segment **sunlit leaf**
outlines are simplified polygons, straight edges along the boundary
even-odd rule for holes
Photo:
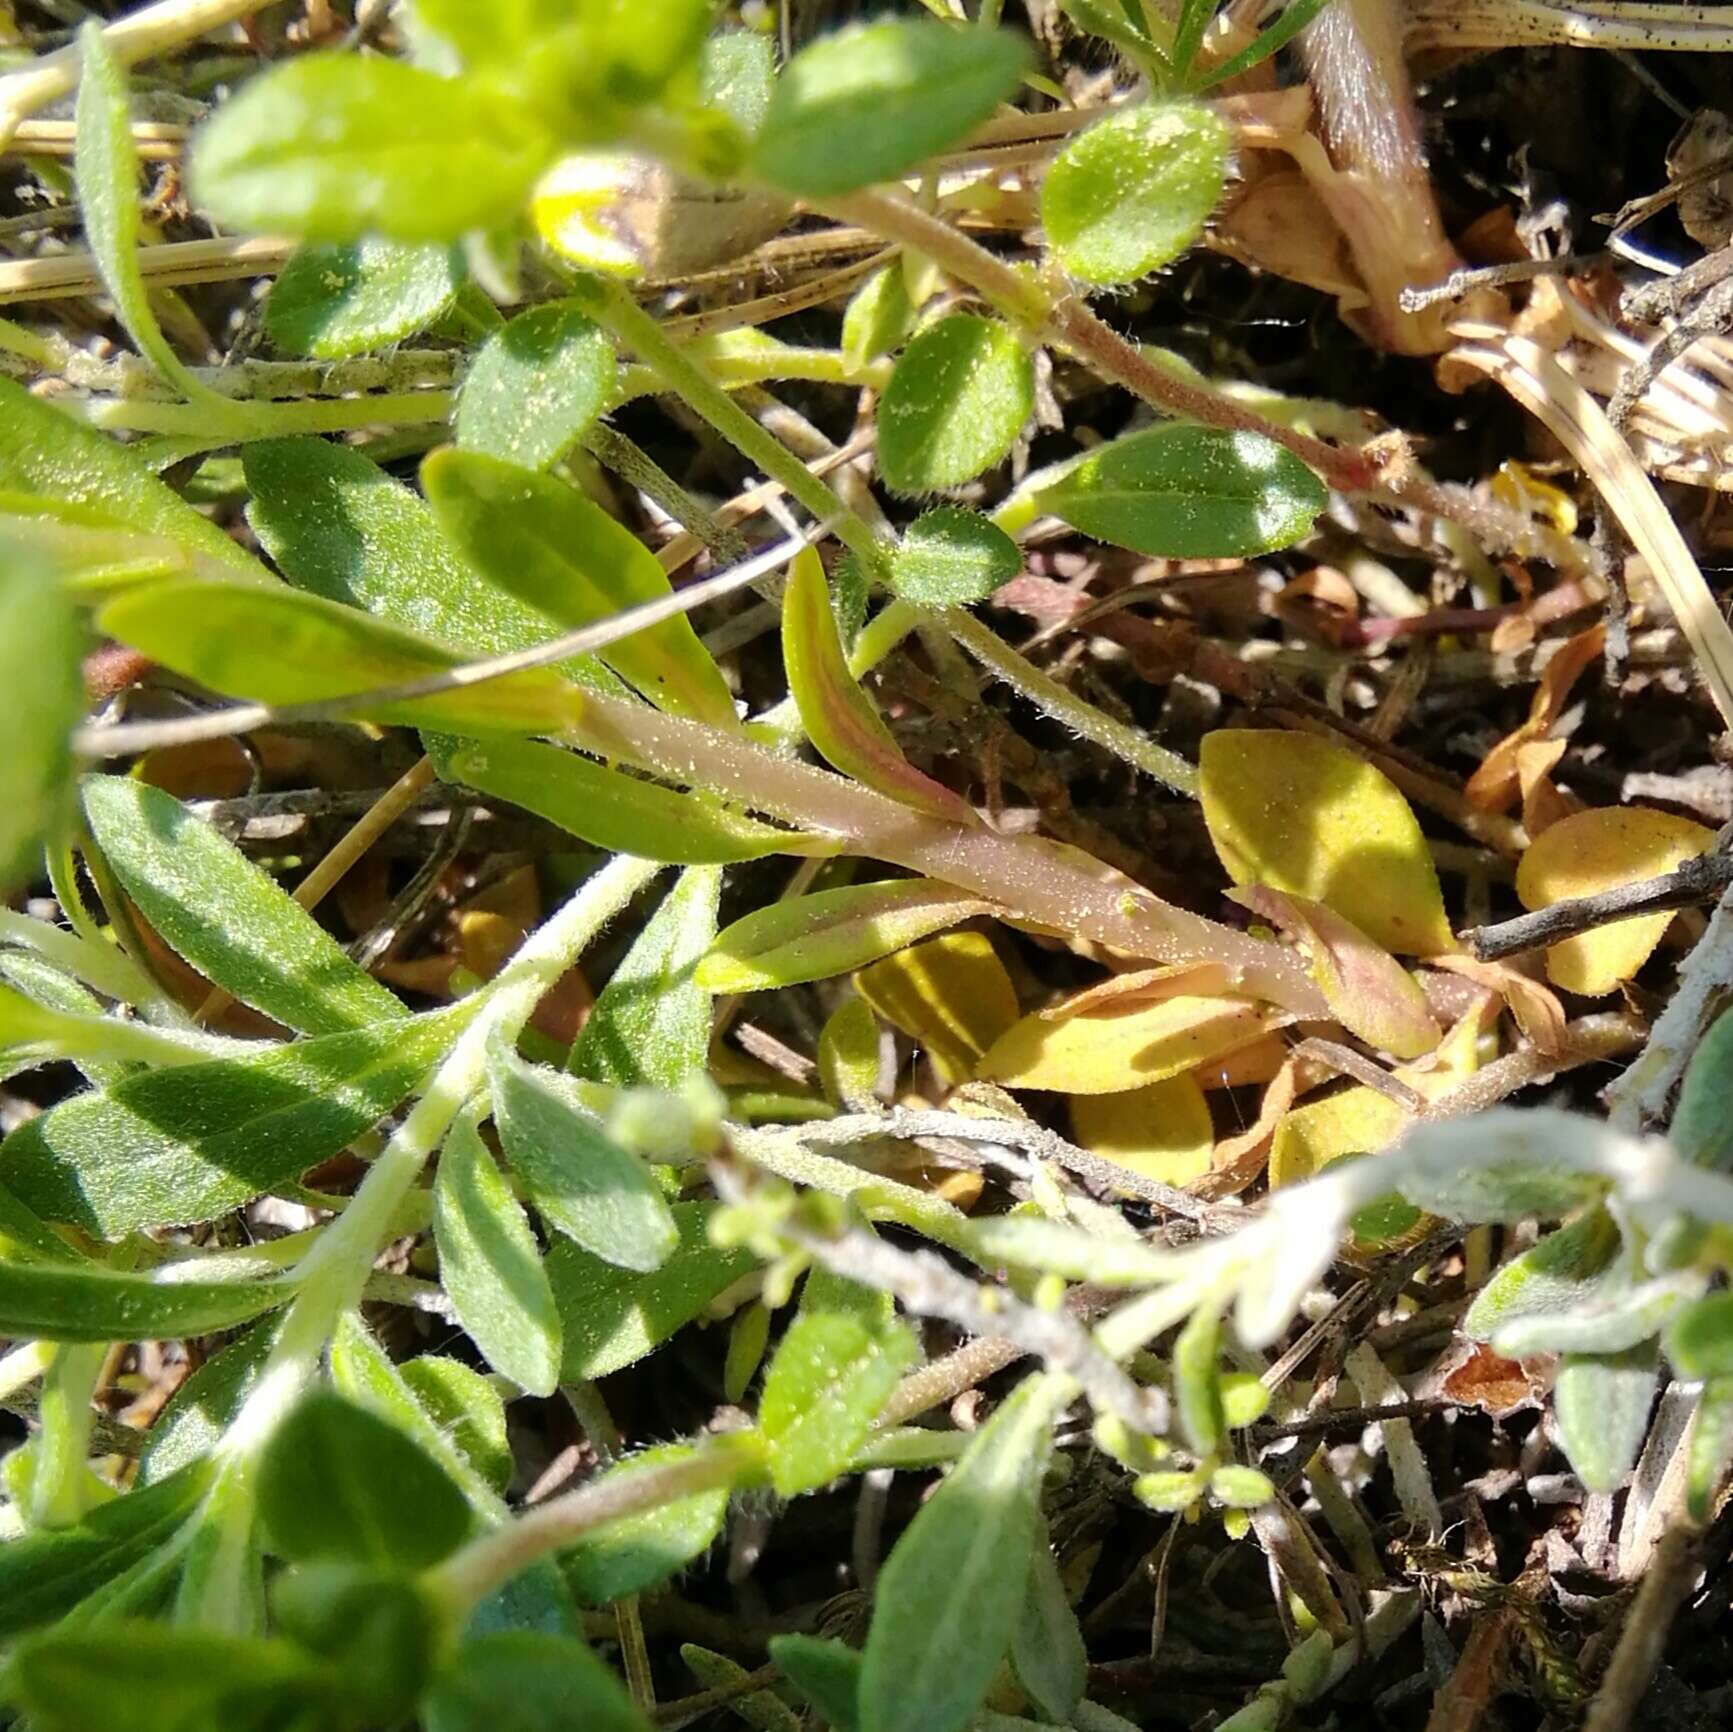
[[[1018,36],[999,30],[954,30],[932,20],[904,19],[842,30],[819,38],[790,61],[777,83],[752,153],[751,166],[757,175],[795,196],[820,198],[899,176],[969,131],[1013,91],[1028,63],[1028,48]]]
[[[1643,808],[1596,808],[1566,817],[1551,825],[1524,853],[1517,870],[1516,890],[1525,908],[1538,909],[1667,873],[1683,862],[1707,852],[1715,840],[1713,830],[1672,814]],[[1611,922],[1552,945],[1547,949],[1547,973],[1556,986],[1591,997],[1606,994],[1640,970],[1674,918],[1670,911]]]
[[[825,760],[844,774],[910,807],[956,822],[975,824],[974,812],[963,799],[910,764],[849,668],[818,553],[808,546],[791,561],[782,612],[782,650],[788,685],[807,735]]]
[[[1131,283],[1174,260],[1196,240],[1223,193],[1230,140],[1228,127],[1212,110],[1195,103],[1147,104],[1114,112],[1064,145],[1048,169],[1041,185],[1041,220],[1054,255],[1069,274],[1091,284],[1107,286]]]
[[[914,606],[929,608],[962,606],[985,598],[1018,574],[1023,560],[1014,541],[987,518],[961,507],[939,506],[923,514],[906,530],[892,561],[890,580],[894,593]]]
[[[321,359],[338,359],[394,344],[436,322],[453,303],[464,277],[456,249],[436,244],[413,245],[369,237],[353,244],[303,247],[293,255],[272,286],[264,312],[266,330],[280,350]]]
[[[1350,920],[1376,944],[1402,954],[1426,955],[1454,948],[1435,869],[1418,823],[1403,796],[1381,771],[1336,743],[1306,733],[1223,729],[1204,735],[1200,757],[1200,799],[1212,842],[1235,884],[1261,884],[1318,901]]]
[[[973,932],[950,932],[897,952],[857,973],[854,983],[863,1000],[884,1019],[910,1037],[929,1056],[942,1079],[952,1085],[966,1080],[987,1050],[1017,1021],[1017,995],[1009,975],[986,935]]]
[[[168,1277],[117,1273],[98,1268],[0,1262],[0,1334],[13,1338],[84,1342],[170,1340],[209,1334],[249,1320],[286,1303],[294,1294],[286,1283],[257,1281],[176,1280]]]
[[[971,917],[1001,912],[996,905],[932,879],[904,879],[841,887],[766,906],[727,927],[697,968],[697,980],[714,991],[736,993],[794,984],[848,972]]]
[[[1057,515],[1091,538],[1155,557],[1204,558],[1254,555],[1290,545],[1309,532],[1328,495],[1313,471],[1284,448],[1259,434],[1169,423],[1122,437],[1095,451],[1034,497],[1036,508]]]
[[[1213,1119],[1201,1088],[1193,1075],[1181,1073],[1151,1084],[1111,1094],[1079,1095],[1069,1103],[1073,1137],[1081,1147],[1144,1177],[1179,1187],[1190,1185],[1210,1170],[1214,1141]]]
[[[978,1067],[977,1076],[1012,1087],[1051,1090],[1077,1095],[1110,1094],[1138,1089],[1206,1063],[1258,1038],[1270,1027],[1271,1012],[1246,1000],[1178,995],[1127,1011],[1051,1018],[1039,1012],[1023,1017],[990,1048]]]
[[[1220,1317],[1207,1303],[1195,1311],[1176,1339],[1172,1353],[1172,1377],[1176,1415],[1183,1440],[1196,1456],[1204,1458],[1216,1455],[1224,1443],[1227,1427],[1220,1373]]]
[[[1674,1316],[1666,1332],[1666,1351],[1675,1370],[1684,1378],[1701,1379],[1733,1376],[1733,1293],[1721,1291],[1698,1300]]]
[[[526,310],[490,336],[471,363],[458,403],[456,430],[459,445],[535,470],[547,469],[572,447],[609,404],[616,372],[614,349],[605,332],[569,302],[550,302]]]
[[[956,312],[924,328],[906,347],[879,402],[878,457],[886,484],[900,493],[917,494],[959,487],[1005,458],[1034,408],[1033,366],[1017,335],[1000,320]]]
[[[914,315],[901,262],[896,261],[876,271],[852,296],[844,313],[842,329],[842,351],[857,366],[900,347],[913,328]]]

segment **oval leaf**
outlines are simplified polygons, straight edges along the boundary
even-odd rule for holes
[[[1035,496],[1036,509],[1057,515],[1091,538],[1155,557],[1196,558],[1250,556],[1290,545],[1305,535],[1328,500],[1324,486],[1301,460],[1260,434],[1173,423],[1128,435],[1096,450]]]
[[[1626,1482],[1645,1440],[1658,1382],[1657,1353],[1653,1342],[1646,1342],[1621,1354],[1602,1356],[1565,1355],[1556,1374],[1553,1397],[1561,1444],[1579,1479],[1590,1492],[1610,1495]]]
[[[1062,147],[1041,184],[1041,214],[1048,241],[1064,271],[1089,284],[1109,286],[1131,283],[1177,258],[1196,240],[1223,193],[1230,141],[1227,125],[1211,110],[1195,103],[1149,104],[1116,111]]]
[[[1733,1012],[1723,1012],[1710,1027],[1693,1053],[1682,1082],[1679,1098],[1668,1132],[1669,1141],[1683,1158],[1721,1172],[1733,1169],[1733,1115],[1726,1110],[1733,1084]]]
[[[1660,875],[1709,850],[1715,839],[1713,830],[1668,813],[1640,808],[1597,808],[1568,815],[1548,827],[1524,853],[1515,876],[1518,897],[1531,910]],[[1558,987],[1589,996],[1601,996],[1633,976],[1648,959],[1674,917],[1670,911],[1615,921],[1548,947],[1547,976]]]
[[[292,256],[272,286],[264,311],[265,329],[277,347],[291,354],[337,360],[396,343],[436,322],[449,309],[464,279],[457,250],[443,245],[411,245],[370,237],[351,245],[302,247]]]
[[[617,371],[613,345],[604,331],[569,302],[549,302],[522,313],[489,337],[472,362],[459,398],[455,427],[459,445],[535,470],[546,469],[570,450],[609,404]]]
[[[916,335],[898,360],[878,407],[878,457],[886,484],[898,492],[915,494],[960,487],[1005,457],[1034,408],[1033,366],[1016,334],[1000,320],[960,313],[942,318]]]
[[[426,1732],[500,1732],[503,1708],[513,1732],[564,1732],[578,1724],[588,1732],[648,1732],[649,1723],[616,1677],[578,1638],[539,1630],[503,1628],[464,1641],[435,1680],[424,1701],[422,1719]]]
[[[1376,944],[1397,953],[1427,955],[1455,948],[1435,871],[1423,834],[1407,802],[1383,773],[1334,742],[1306,734],[1251,730],[1217,730],[1204,736],[1200,757],[1200,799],[1212,843],[1235,884],[1258,884],[1317,900],[1352,922]]]
[[[1014,984],[987,936],[974,932],[952,932],[899,951],[855,975],[854,986],[869,1006],[923,1049],[946,1084],[957,1084],[967,1079],[982,1056],[1018,1018],[1019,1010]]]
[[[1193,1075],[1182,1073],[1145,1086],[1111,1094],[1076,1096],[1069,1105],[1073,1137],[1082,1148],[1148,1178],[1180,1188],[1195,1182],[1210,1170],[1214,1144],[1212,1116],[1202,1090]]]
[[[967,605],[987,597],[1018,574],[1023,561],[1015,542],[989,519],[976,512],[953,506],[939,506],[923,514],[905,533],[892,559],[890,585],[899,598],[917,607],[938,608]]]

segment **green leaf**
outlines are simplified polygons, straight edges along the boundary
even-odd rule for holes
[[[478,452],[447,448],[431,455],[422,465],[422,484],[446,532],[475,567],[507,592],[570,628],[591,623],[632,605],[669,596],[673,589],[656,558],[626,529],[567,483]],[[729,728],[738,726],[733,701],[723,677],[685,614],[639,631],[607,647],[601,658],[659,707]]]
[[[284,1282],[174,1279],[175,1268],[159,1276],[119,1273],[97,1268],[34,1263],[0,1263],[0,1335],[72,1342],[121,1342],[182,1339],[228,1328],[288,1302],[295,1290]]]
[[[712,994],[695,977],[696,965],[715,940],[721,881],[720,867],[688,867],[635,940],[593,1006],[572,1049],[567,1067],[575,1074],[601,1083],[672,1088],[705,1071],[710,1041]]]
[[[651,1732],[650,1725],[616,1677],[578,1639],[528,1631],[505,1631],[477,1637],[462,1644],[425,1699],[421,1719],[426,1732],[566,1732],[580,1724],[587,1732]]]
[[[374,1410],[323,1388],[308,1392],[272,1434],[257,1467],[258,1509],[275,1553],[292,1561],[329,1558],[356,1560],[391,1569],[419,1570],[439,1562],[467,1538],[474,1522],[468,1502],[444,1470],[404,1432]]]
[[[1247,47],[1213,68],[1197,85],[1198,90],[1205,90],[1240,75],[1273,56],[1320,13],[1330,0],[1293,0],[1273,22],[1264,27]]]
[[[660,1585],[710,1548],[720,1533],[728,1502],[728,1490],[720,1487],[605,1524],[560,1554],[559,1563],[576,1598],[583,1606],[598,1607]],[[636,1473],[693,1457],[695,1450],[688,1444],[669,1444],[645,1450],[607,1470],[607,1480],[628,1479]]]
[[[537,38],[570,22],[575,8],[566,0],[494,0],[480,8],[470,0],[413,0],[414,22],[444,39],[470,67],[512,61],[533,45]]]
[[[820,754],[838,771],[910,807],[953,822],[972,824],[978,821],[965,800],[911,765],[849,668],[819,556],[814,548],[806,547],[791,561],[782,612],[782,649],[787,681],[805,730]]]
[[[1692,1380],[1733,1376],[1733,1292],[1722,1291],[1702,1298],[1675,1314],[1666,1331],[1666,1352],[1678,1374]]]
[[[369,237],[352,244],[302,247],[291,257],[272,287],[264,309],[265,329],[277,347],[291,354],[333,360],[392,345],[435,323],[450,308],[464,279],[461,257],[456,248],[435,244],[415,245]]]
[[[845,1470],[865,1440],[875,1418],[902,1375],[919,1354],[911,1331],[877,1308],[806,1303],[784,1335],[765,1375],[758,1420],[770,1449],[771,1478],[778,1495],[790,1497],[829,1483]]]
[[[1714,1499],[1733,1454],[1733,1378],[1717,1376],[1705,1381],[1692,1423],[1687,1455],[1686,1507],[1693,1521],[1705,1526],[1713,1513]]]
[[[1126,53],[1134,65],[1147,69],[1152,64],[1166,67],[1166,57],[1161,54],[1136,10],[1121,0],[1059,0],[1060,7],[1081,30],[1109,41]]]
[[[536,1240],[522,1211],[470,1118],[455,1123],[442,1150],[434,1191],[433,1231],[440,1258],[441,1280],[459,1320],[490,1365],[532,1394],[546,1396],[557,1387],[561,1346],[560,1322]]]
[[[783,852],[801,854],[834,852],[836,844],[814,832],[781,831],[742,815],[702,792],[678,792],[607,767],[558,746],[498,737],[456,743],[453,749],[434,753],[442,780],[459,783],[531,811],[597,847],[674,864],[728,863]]]
[[[478,79],[450,80],[388,58],[319,54],[293,58],[259,75],[219,108],[193,142],[189,184],[194,201],[226,226],[330,242],[353,241],[371,232],[404,241],[452,241],[469,230],[499,227],[515,218],[558,146],[525,105],[504,100]]]
[[[11,1658],[8,1673],[13,1698],[40,1732],[90,1732],[123,1725],[138,1732],[265,1732],[272,1727],[332,1724],[342,1702],[340,1678],[289,1640],[122,1619],[84,1628],[61,1629],[32,1638]]]
[[[1620,1353],[1608,1355],[1565,1354],[1554,1383],[1554,1409],[1561,1445],[1579,1479],[1591,1493],[1610,1494],[1626,1482],[1645,1440],[1658,1381],[1657,1350],[1652,1340]]]
[[[570,302],[555,301],[530,308],[489,337],[472,362],[460,395],[455,423],[458,445],[532,470],[544,470],[564,456],[603,412],[612,397],[617,369],[613,345],[605,332]]]
[[[79,31],[78,47],[83,66],[76,107],[75,169],[85,235],[121,321],[140,351],[170,386],[219,417],[236,415],[233,403],[203,385],[178,358],[158,324],[136,259],[141,227],[138,199],[138,159],[132,135],[125,76],[108,49],[101,24],[92,18]]]
[[[1175,1404],[1181,1432],[1189,1448],[1200,1458],[1217,1455],[1225,1439],[1226,1423],[1218,1359],[1220,1318],[1207,1304],[1196,1309],[1174,1344],[1172,1364]]]
[[[0,898],[41,870],[41,843],[59,825],[70,804],[70,734],[84,712],[85,699],[79,664],[85,636],[70,600],[50,578],[41,560],[13,544],[10,537],[0,537],[0,688],[6,692],[7,742],[0,759]],[[4,417],[4,397],[0,395],[0,426]],[[7,435],[0,431],[0,449]]]
[[[859,1732],[861,1722],[858,1701],[863,1656],[840,1640],[795,1633],[772,1637],[768,1644],[771,1658],[834,1732]]]
[[[1048,1459],[1056,1394],[1053,1382],[1039,1374],[1026,1378],[972,1440],[945,1483],[919,1510],[880,1573],[864,1654],[860,1698],[862,1732],[961,1732],[980,1707],[1022,1616],[1039,1513],[1041,1480]]]
[[[1306,534],[1328,499],[1324,486],[1298,458],[1261,435],[1171,423],[1126,436],[1091,453],[1053,485],[1036,494],[1036,509],[1053,513],[1092,538],[1154,557],[1205,558],[1255,555],[1289,545]]]
[[[398,998],[356,966],[323,928],[267,875],[169,793],[127,777],[91,775],[81,785],[83,809],[95,841],[126,892],[158,934],[199,971],[236,998],[296,1030],[320,1035],[408,1017]]]
[[[688,1202],[670,1205],[680,1242],[670,1256],[651,1274],[639,1274],[603,1261],[570,1241],[555,1241],[545,1263],[562,1319],[564,1334],[563,1381],[594,1380],[642,1359],[699,1315],[721,1292],[757,1265],[745,1248],[719,1248],[709,1243],[706,1225],[712,1204]]]
[[[424,634],[455,650],[488,655],[526,649],[558,635],[558,623],[501,591],[458,556],[426,502],[359,452],[344,445],[311,438],[248,443],[243,450],[244,473],[252,496],[247,519],[261,543],[294,586]],[[556,664],[561,672],[583,684],[618,691],[618,684],[589,656]]]
[[[263,1045],[257,1054],[130,1076],[111,1088],[76,1096],[19,1126],[0,1147],[0,1179],[44,1219],[70,1222],[101,1238],[117,1238],[141,1228],[210,1220],[338,1153],[415,1089],[468,1018],[462,1008],[286,1045]]]
[[[1723,1012],[1707,1030],[1690,1058],[1668,1133],[1669,1140],[1682,1158],[1716,1171],[1733,1171],[1733,1116],[1727,1110],[1729,1084],[1733,1082],[1733,1012]]]
[[[697,981],[717,993],[743,993],[825,978],[854,970],[969,918],[1001,912],[996,905],[936,880],[916,878],[850,885],[764,906],[726,928],[696,969]]]
[[[1023,560],[1015,542],[984,515],[960,507],[940,506],[927,511],[908,528],[892,559],[890,586],[901,599],[923,609],[963,606],[985,598],[1018,574]]]
[[[200,1365],[178,1388],[151,1428],[139,1465],[139,1484],[152,1485],[163,1482],[180,1469],[208,1455],[217,1446],[255,1384],[276,1339],[280,1320],[269,1316]]]
[[[955,29],[931,20],[898,20],[837,31],[809,45],[788,64],[777,84],[750,159],[755,175],[798,197],[821,198],[900,176],[969,132],[1012,93],[1029,64],[1028,46],[1009,31]]]
[[[442,1355],[422,1354],[397,1367],[404,1385],[436,1429],[447,1448],[433,1453],[443,1464],[448,1451],[455,1451],[498,1496],[503,1497],[516,1472],[508,1435],[504,1400],[494,1381],[464,1363]]]
[[[97,1590],[160,1551],[191,1516],[210,1487],[211,1467],[201,1463],[99,1505],[71,1526],[28,1532],[0,1547],[0,1639],[10,1639],[33,1626],[55,1620]]]
[[[881,472],[887,485],[899,493],[916,494],[959,487],[1005,458],[1034,408],[1033,363],[1016,335],[1002,320],[955,312],[926,327],[912,339],[897,362],[880,402],[878,452]]]
[[[505,1047],[496,1044],[490,1055],[489,1075],[495,1118],[505,1155],[543,1219],[595,1255],[628,1271],[647,1272],[657,1269],[677,1247],[679,1235],[669,1207],[646,1164],[608,1138],[567,1077],[544,1067],[527,1065]]]
[[[13,379],[0,377],[0,487],[12,493],[38,495],[62,507],[85,507],[101,514],[106,521],[133,531],[162,537],[223,568],[261,580],[266,574],[256,560],[146,468],[135,452],[33,395]]]
[[[872,274],[854,294],[845,310],[842,327],[842,350],[849,361],[858,367],[901,346],[913,328],[915,312],[910,300],[905,272],[901,260],[896,260]]]
[[[1177,258],[1198,238],[1223,193],[1231,138],[1227,126],[1212,110],[1194,103],[1150,104],[1117,111],[1067,142],[1055,158],[1040,187],[1042,223],[1057,260],[1067,273],[1091,285],[1112,286],[1134,282]]]
[[[1088,1658],[1084,1640],[1054,1556],[1045,1523],[1037,1520],[1026,1599],[1011,1641],[1011,1661],[1020,1684],[1048,1720],[1060,1725],[1070,1721],[1087,1685]]]
[[[185,676],[231,696],[277,705],[342,699],[447,673],[466,659],[457,652],[365,613],[281,586],[268,589],[183,578],[165,580],[116,597],[99,614],[99,628]],[[359,706],[370,719],[457,731],[558,732],[576,724],[582,696],[549,670],[533,669],[428,696]]]
[[[709,37],[702,46],[699,63],[700,94],[705,104],[726,114],[748,135],[760,129],[768,110],[776,82],[775,49],[770,37],[752,29],[724,29]]]

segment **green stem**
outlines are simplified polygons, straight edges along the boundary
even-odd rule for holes
[[[715,379],[662,333],[655,319],[641,309],[624,286],[591,277],[581,277],[573,284],[573,299],[659,375],[681,399],[771,479],[779,483],[816,521],[828,521],[874,579],[883,576],[885,548],[868,524],[848,508],[838,495],[732,400]]]
[[[210,413],[203,405],[130,399],[91,402],[84,407],[84,419],[105,430],[209,437],[212,445],[270,438],[343,432],[382,426],[409,426],[447,421],[456,398],[452,391],[428,390],[346,399],[251,403],[243,423],[218,429],[212,427]]]
[[[95,1487],[87,1465],[97,1382],[109,1350],[106,1343],[64,1345],[47,1367],[39,1407],[40,1428],[35,1444],[30,1487],[30,1525],[47,1528],[69,1526],[88,1510]]]

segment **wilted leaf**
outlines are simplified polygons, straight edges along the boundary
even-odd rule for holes
[[[1524,906],[1532,910],[1658,876],[1707,851],[1714,844],[1714,831],[1673,814],[1640,808],[1596,808],[1554,822],[1525,852],[1518,866],[1515,888]],[[1671,911],[1613,921],[1548,947],[1547,975],[1559,987],[1593,997],[1607,993],[1641,969],[1674,917]]]
[[[1213,111],[1194,103],[1146,104],[1114,112],[1064,145],[1048,169],[1041,188],[1041,221],[1058,261],[1068,273],[1088,283],[1107,286],[1133,282],[1177,258],[1196,240],[1222,195],[1229,151],[1229,129]]]
[[[965,1081],[985,1052],[1018,1020],[1018,1006],[1014,985],[988,938],[984,934],[951,932],[897,952],[856,974],[854,983],[863,1000],[884,1019],[909,1036],[928,1054],[941,1078],[950,1085]]]
[[[893,558],[890,576],[891,587],[899,597],[915,606],[926,608],[960,607],[985,598],[1018,574],[1023,561],[1015,542],[984,515],[957,506],[938,506],[924,513],[905,532]]]
[[[456,428],[458,444],[536,471],[547,468],[571,449],[608,405],[616,374],[615,350],[605,332],[569,302],[548,302],[525,311],[490,336],[471,364],[457,405]]]
[[[1003,321],[957,312],[932,323],[911,340],[899,360],[878,404],[878,457],[886,485],[901,493],[920,494],[962,486],[1005,457],[1034,408],[1033,365],[1017,336]]]
[[[1427,955],[1454,948],[1436,873],[1418,822],[1400,793],[1377,768],[1332,742],[1307,734],[1254,730],[1216,730],[1204,736],[1200,757],[1200,797],[1211,840],[1235,884],[1260,884],[1320,901],[1355,924],[1378,945],[1397,953]]]
[[[302,247],[293,255],[273,285],[265,306],[265,327],[273,342],[288,353],[330,360],[351,356],[396,343],[434,323],[449,309],[464,279],[457,250],[443,245],[412,245],[370,237],[348,245]]]
[[[1211,1169],[1214,1140],[1212,1117],[1202,1091],[1193,1075],[1182,1073],[1145,1086],[1111,1094],[1079,1095],[1069,1103],[1073,1135],[1080,1147],[1145,1177],[1180,1188],[1193,1183]]]
[[[999,907],[939,881],[918,878],[884,881],[818,892],[762,908],[727,927],[698,966],[696,979],[714,992],[741,993],[819,979],[856,969],[943,929],[978,915],[1001,913]]]
[[[1256,1039],[1271,1026],[1272,1014],[1267,1008],[1240,999],[1178,995],[1124,1012],[1081,1015],[1054,1020],[1038,1012],[1024,1017],[995,1043],[979,1064],[977,1076],[1012,1087],[1052,1090],[1077,1095],[1114,1093],[1136,1089],[1192,1069]]]
[[[1037,509],[1055,514],[1091,538],[1155,557],[1202,558],[1254,555],[1290,545],[1306,534],[1328,498],[1322,483],[1300,459],[1262,435],[1171,423],[1127,435],[1092,452],[1034,498]]]

